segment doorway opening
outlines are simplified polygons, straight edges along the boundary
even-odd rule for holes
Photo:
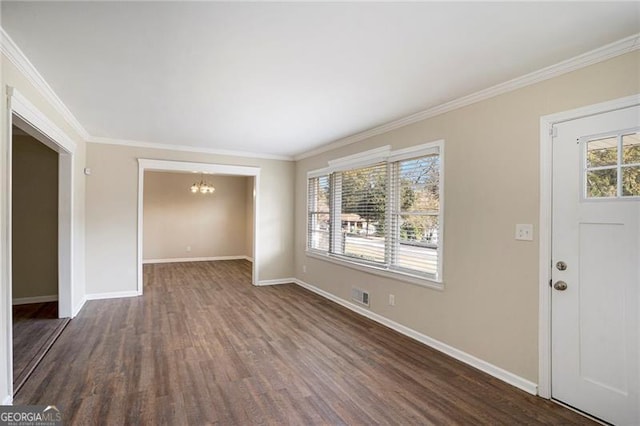
[[[60,318],[58,306],[58,198],[59,154],[14,125],[12,129],[12,220],[11,229],[12,269],[13,361],[14,392],[17,392],[68,322],[68,318]]]
[[[8,395],[13,396],[53,343],[73,314],[73,241],[72,237],[73,209],[73,161],[76,144],[35,106],[15,89],[8,86],[8,102],[6,135],[7,145],[7,168],[5,177],[3,213],[7,222],[7,233],[1,244],[7,249],[3,252],[4,278],[2,288],[4,304],[2,311],[8,345],[4,357],[9,386]],[[17,319],[14,323],[14,302]],[[45,304],[38,306],[28,306],[36,303]]]
[[[138,210],[138,274],[137,293],[143,294],[143,263],[150,263],[242,259],[252,261],[252,284],[256,285],[258,278],[259,255],[257,242],[259,210],[258,206],[260,167],[255,167],[159,160],[139,159]],[[202,181],[217,188],[213,193],[191,193],[191,186]],[[171,230],[167,228],[167,220],[172,221]]]

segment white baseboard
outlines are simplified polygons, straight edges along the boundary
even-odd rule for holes
[[[2,405],[12,405],[13,401],[13,399],[11,395],[9,395],[4,398],[3,397]]]
[[[537,384],[476,357],[439,341],[360,306],[340,298],[330,293],[298,279],[294,279],[293,282],[300,286],[341,305],[351,310],[390,328],[400,333],[446,354],[526,392],[533,395],[537,395]]]
[[[15,298],[11,301],[13,305],[20,305],[37,303],[41,303],[58,301],[58,295],[46,295],[44,296],[27,297],[21,298]]]
[[[87,300],[87,296],[84,296],[81,300],[74,308],[72,312],[72,318],[75,318],[79,313],[84,306]]]
[[[204,257],[177,258],[153,259],[145,259],[141,262],[144,264],[175,263],[180,262],[197,262],[210,261],[233,260],[247,260],[253,263],[253,258],[245,255],[238,255],[236,256],[226,256]]]
[[[261,280],[256,283],[256,286],[269,286],[274,285],[287,284],[296,283],[297,280],[294,278],[285,278],[281,279]]]
[[[121,298],[136,297],[142,295],[136,291],[121,291],[119,292],[113,292],[101,293],[87,294],[85,298],[87,301],[92,300],[99,300],[106,299]]]

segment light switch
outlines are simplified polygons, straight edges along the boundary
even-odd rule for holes
[[[533,225],[531,224],[516,224],[515,239],[518,240],[529,241],[533,241]]]

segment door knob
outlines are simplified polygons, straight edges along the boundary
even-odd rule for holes
[[[555,289],[559,291],[563,291],[567,289],[568,286],[566,282],[562,281],[558,281],[553,285],[554,289]]]

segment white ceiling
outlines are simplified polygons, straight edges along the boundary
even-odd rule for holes
[[[147,142],[291,156],[542,68],[640,32],[640,2],[448,3],[208,2],[15,2],[1,1],[1,25],[23,51],[91,136]]]

